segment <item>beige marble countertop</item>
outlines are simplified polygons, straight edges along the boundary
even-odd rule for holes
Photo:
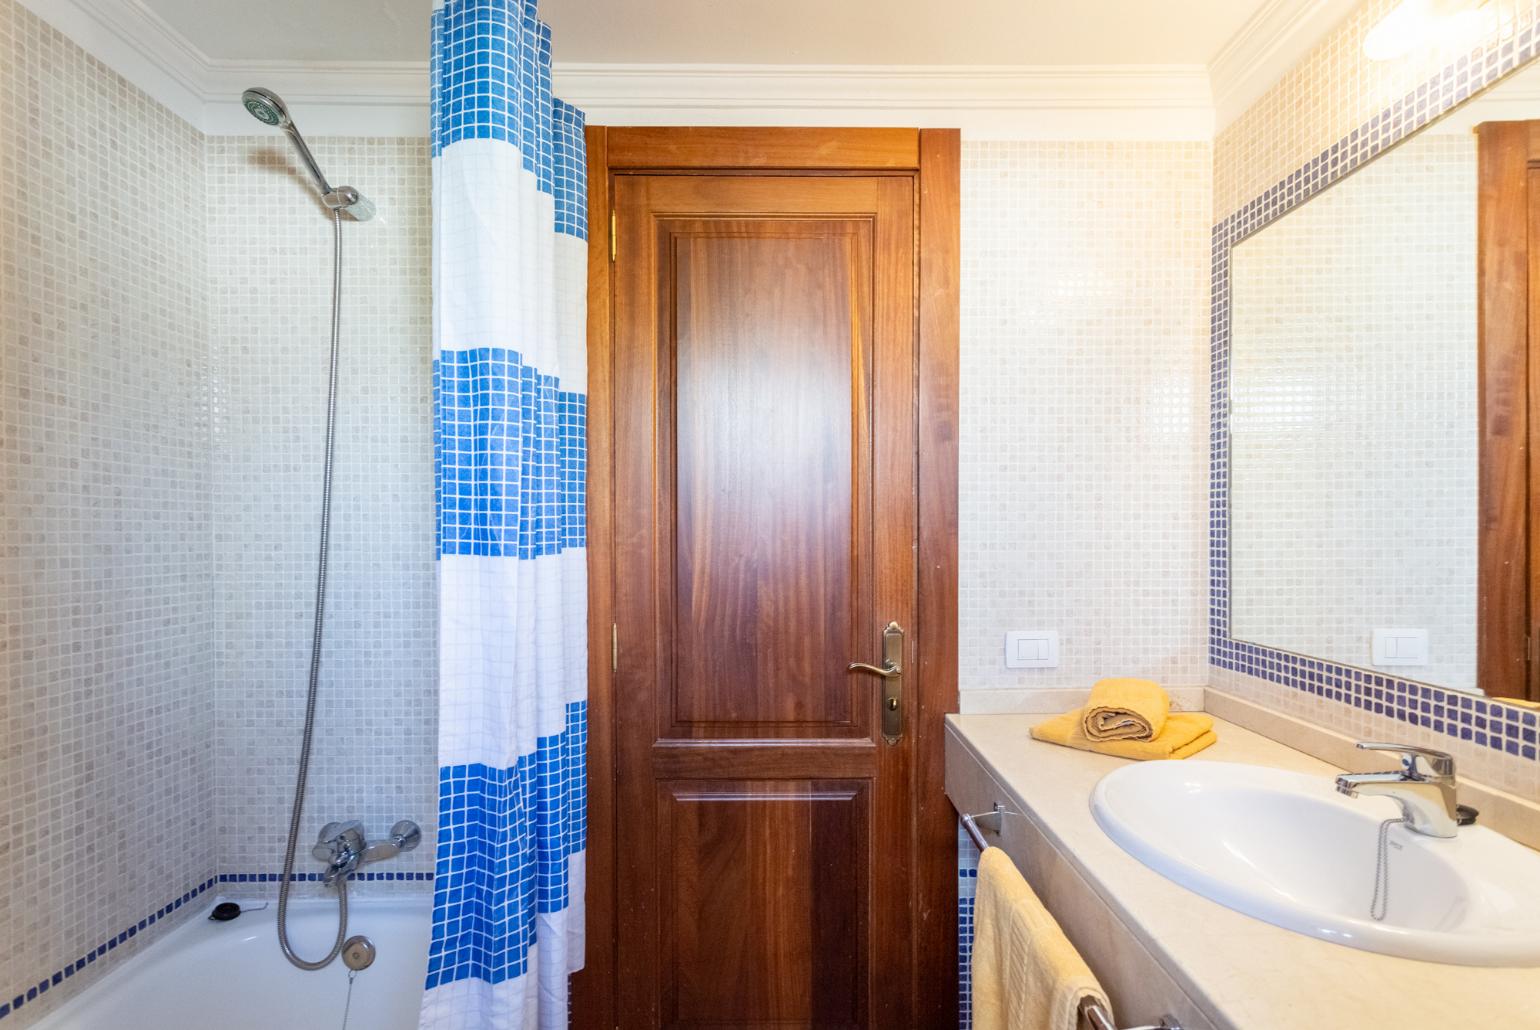
[[[1462,1030],[1467,1027],[1540,1028],[1540,969],[1504,969],[1452,966],[1385,956],[1314,939],[1235,912],[1171,882],[1127,854],[1096,825],[1088,802],[1095,783],[1125,761],[1031,740],[1027,730],[1041,715],[949,715],[949,730],[1012,797],[1000,800],[1031,818],[1161,964],[1215,1020],[1245,1030],[1422,1030]],[[1219,742],[1188,761],[1222,761],[1271,766],[1330,777],[1339,769],[1242,727],[1215,719]]]

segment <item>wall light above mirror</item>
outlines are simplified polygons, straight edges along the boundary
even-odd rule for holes
[[[1493,424],[1509,415],[1482,406],[1507,402],[1489,388],[1494,372],[1480,361],[1482,291],[1526,291],[1489,270],[1479,275],[1483,193],[1478,125],[1534,121],[1540,142],[1540,66],[1531,64],[1238,242],[1230,252],[1229,637],[1241,641],[1459,691],[1522,696],[1534,693],[1527,651],[1531,625],[1526,599],[1492,606],[1493,563],[1480,560],[1482,533],[1490,560],[1492,519],[1504,520],[1502,497],[1528,498],[1525,470],[1511,483],[1491,472]],[[1508,556],[1528,568],[1528,555]]]
[[[1504,12],[1497,0],[1402,0],[1365,35],[1363,46],[1365,56],[1374,61],[1397,60],[1419,49],[1436,44],[1447,47],[1467,46],[1499,33],[1505,15],[1511,19],[1511,12]]]

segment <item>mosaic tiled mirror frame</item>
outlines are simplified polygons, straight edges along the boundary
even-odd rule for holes
[[[1231,252],[1236,244],[1308,200],[1535,57],[1540,50],[1540,7],[1538,3],[1525,24],[1516,26],[1513,34],[1450,65],[1214,226],[1212,232],[1210,504],[1209,539],[1210,578],[1209,645],[1211,666],[1252,676],[1529,761],[1537,760],[1537,712],[1498,701],[1234,639],[1230,636],[1229,523]]]

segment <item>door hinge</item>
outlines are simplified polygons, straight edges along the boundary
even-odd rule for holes
[[[610,261],[615,262],[617,255],[617,218],[616,213],[612,208],[610,219]]]
[[[618,625],[612,623],[612,671],[618,671]]]

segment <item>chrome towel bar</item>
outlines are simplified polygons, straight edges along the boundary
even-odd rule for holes
[[[961,814],[962,824],[975,846],[981,852],[990,846],[983,836],[985,830],[996,835],[1000,833],[1003,827],[1004,806],[996,801],[991,812],[976,814]]]
[[[1107,1011],[1097,999],[1088,997],[1083,999],[1080,1004],[1080,1014],[1088,1026],[1094,1030],[1119,1030]],[[1171,1017],[1166,1016],[1157,1024],[1126,1028],[1124,1030],[1183,1030]]]
[[[996,802],[988,813],[961,814],[960,821],[976,848],[981,852],[991,846],[984,836],[985,831],[998,836],[1003,828],[1003,817],[1008,813],[1003,805]],[[1086,997],[1080,1002],[1080,1014],[1086,1025],[1093,1030],[1119,1030],[1104,1006],[1096,998]],[[1171,1016],[1166,1016],[1157,1024],[1126,1028],[1122,1030],[1182,1030],[1181,1026]]]

